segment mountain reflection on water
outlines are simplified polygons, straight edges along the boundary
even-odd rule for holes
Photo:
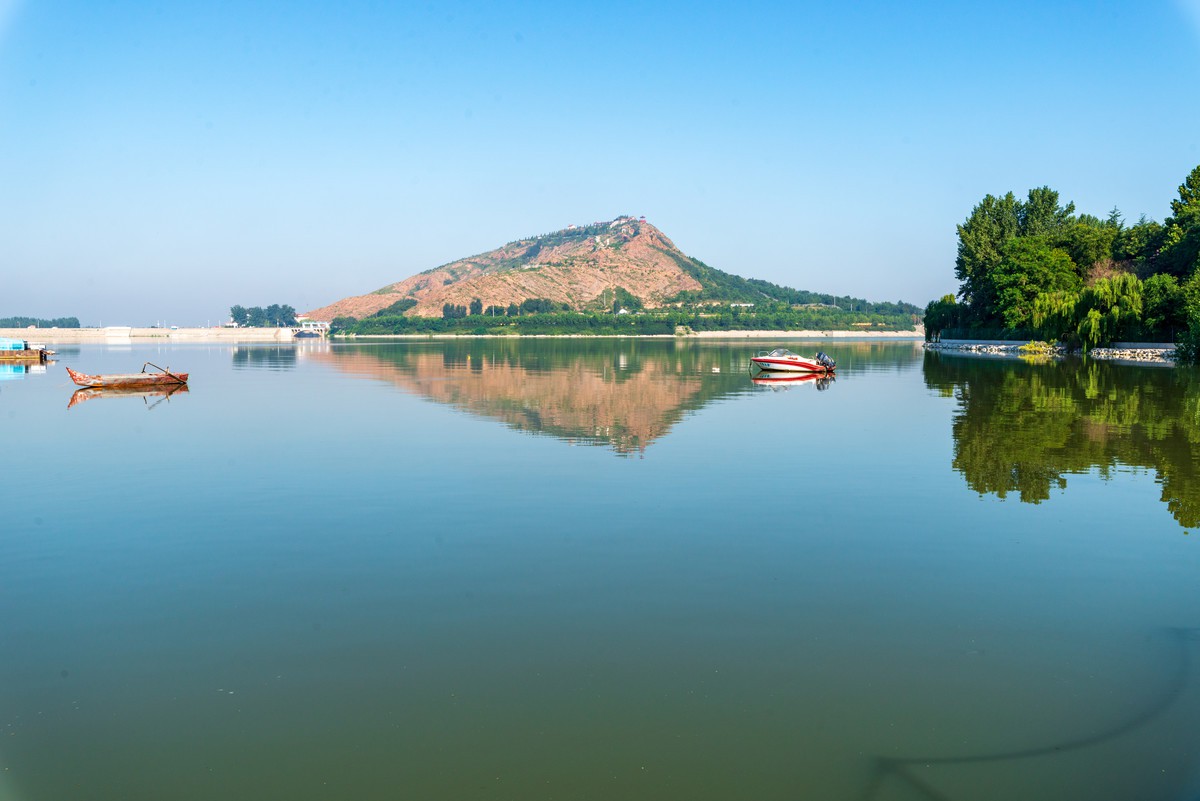
[[[608,446],[622,456],[641,453],[687,415],[722,398],[761,390],[751,379],[749,358],[762,346],[756,343],[679,343],[659,340],[567,339],[528,340],[474,339],[380,345],[352,345],[310,354],[309,359],[328,362],[341,370],[392,383],[404,390],[504,424],[521,432],[549,435],[573,444]],[[889,367],[912,366],[916,350],[872,343],[845,343],[836,347],[825,346],[839,361],[843,374],[865,365]]]
[[[959,407],[952,424],[954,443],[953,468],[964,476],[969,487],[981,494],[993,493],[1002,498],[1016,492],[1023,503],[1038,503],[1049,498],[1052,489],[1066,489],[1068,474],[1083,474],[1095,469],[1106,479],[1122,468],[1154,470],[1169,512],[1183,527],[1200,527],[1200,463],[1197,458],[1200,441],[1200,374],[1193,370],[1118,365],[1090,360],[1035,363],[926,352],[923,370],[927,386],[944,396],[957,398]]]
[[[325,359],[342,370],[393,383],[404,390],[482,417],[497,420],[518,431],[554,436],[573,444],[606,445],[622,456],[644,452],[647,446],[665,435],[684,415],[721,397],[752,390],[745,373],[733,366],[734,354],[728,349],[666,347],[660,343],[589,341],[522,343],[500,340],[441,341],[432,347],[406,345],[356,346],[313,355],[316,360]]]

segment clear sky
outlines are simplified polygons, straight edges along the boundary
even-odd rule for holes
[[[0,0],[0,316],[78,316],[84,324],[203,324],[227,317],[229,306],[286,303],[305,310],[525,236],[625,214],[645,215],[685,251],[715,267],[804,289],[920,303],[954,290],[955,227],[985,194],[1049,185],[1089,214],[1164,217],[1181,181],[1200,161],[1200,0],[972,3],[442,2],[167,2]]]

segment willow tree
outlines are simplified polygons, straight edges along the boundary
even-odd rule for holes
[[[1101,279],[1081,292],[1076,308],[1078,321],[1076,331],[1081,341],[1087,349],[1110,343],[1115,339],[1130,332],[1141,322],[1143,311],[1142,282],[1133,274],[1123,273],[1109,278]]]
[[[1074,291],[1055,291],[1041,294],[1034,299],[1032,316],[1033,326],[1041,338],[1047,340],[1074,341],[1077,324],[1077,308],[1079,301],[1079,293]]]

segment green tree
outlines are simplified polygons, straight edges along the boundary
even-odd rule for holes
[[[410,309],[418,305],[418,301],[414,298],[410,297],[406,297],[371,315],[373,317],[388,317],[401,316]]]
[[[1190,328],[1200,332],[1200,272],[1196,272],[1180,284],[1180,290],[1185,324]]]
[[[1171,202],[1173,216],[1165,222],[1160,254],[1161,270],[1182,277],[1188,276],[1200,266],[1200,166],[1196,166],[1179,188],[1179,197]]]
[[[75,317],[46,319],[19,316],[15,317],[0,318],[0,328],[26,328],[30,326],[38,328],[80,328],[80,321]]]
[[[1037,282],[1030,286],[1031,275],[1026,272],[1011,277],[1004,272],[1014,264],[1004,264],[1009,243],[1018,238],[1037,239],[1063,247],[1067,229],[1075,223],[1073,202],[1061,207],[1058,193],[1047,186],[1029,190],[1026,201],[1021,202],[1010,192],[1001,198],[988,195],[975,207],[966,221],[957,228],[959,241],[956,262],[956,276],[960,282],[959,296],[969,305],[969,315],[977,324],[1000,323],[1008,326],[1013,312],[1028,324],[1032,300],[1038,293]],[[1104,252],[1106,248],[1090,240],[1102,238],[1088,231],[1076,234],[1079,255],[1086,259],[1093,252]],[[1094,217],[1083,223],[1090,230],[1089,222],[1100,223]],[[1008,291],[1007,299],[999,298],[1002,291]],[[1018,295],[1024,296],[1026,303],[1019,300]]]
[[[955,273],[960,285],[959,296],[969,305],[975,319],[987,320],[996,300],[995,273],[1002,259],[1002,249],[1007,242],[1018,235],[1019,226],[1018,217],[1019,203],[1010,191],[1001,199],[988,194],[972,211],[965,222],[957,227],[958,239]]]
[[[1076,311],[1079,301],[1079,293],[1074,291],[1063,291],[1059,290],[1040,294],[1034,299],[1032,318],[1033,325],[1039,337],[1045,340],[1072,343],[1076,341]]]
[[[1190,208],[1200,208],[1200,165],[1197,165],[1178,188],[1179,198],[1171,201],[1172,214],[1177,218]]]
[[[1089,348],[1111,343],[1115,339],[1123,338],[1133,331],[1142,318],[1143,310],[1142,283],[1135,275],[1123,273],[1110,278],[1100,279],[1080,293],[1076,311],[1079,322],[1076,329],[1081,341]]]
[[[960,310],[954,295],[947,294],[938,300],[931,301],[926,308],[924,316],[925,336],[927,342],[938,338],[942,331],[957,324],[957,318]]]
[[[1003,247],[1001,263],[996,268],[993,280],[996,290],[996,313],[1008,329],[1022,329],[1033,326],[1034,301],[1038,295],[1051,292],[1077,290],[1080,283],[1074,264],[1064,250],[1051,247],[1044,237],[1020,237],[1010,241]]]
[[[1163,243],[1163,229],[1162,225],[1142,215],[1137,224],[1119,231],[1113,243],[1113,258],[1123,261],[1146,261],[1157,254]]]
[[[473,298],[469,305],[469,314],[472,316],[477,316],[482,315],[483,309],[483,304],[480,298]]]
[[[1200,204],[1185,207],[1171,219],[1164,233],[1164,242],[1161,254],[1164,271],[1168,271],[1180,276],[1190,275],[1200,267]]]
[[[265,308],[259,307],[252,307],[248,309],[239,305],[232,306],[230,311],[232,321],[239,326],[263,327],[268,326],[291,326],[296,325],[296,310],[290,305],[273,304]]]
[[[1026,202],[1017,206],[1019,230],[1020,236],[1051,236],[1061,231],[1072,222],[1072,217],[1075,207],[1073,202],[1064,207],[1059,206],[1059,193],[1044,186],[1039,188],[1029,190]]]
[[[1149,277],[1142,283],[1143,309],[1143,323],[1147,334],[1158,339],[1169,340],[1178,332],[1187,327],[1183,293],[1176,276],[1160,273]]]
[[[1111,259],[1113,255],[1113,243],[1118,232],[1116,228],[1107,225],[1094,218],[1084,223],[1082,215],[1080,221],[1064,226],[1060,231],[1057,241],[1059,246],[1071,257],[1082,277],[1086,277],[1089,268],[1097,264]]]

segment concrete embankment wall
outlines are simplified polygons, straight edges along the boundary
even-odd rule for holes
[[[75,329],[19,328],[15,329],[0,329],[0,338],[23,339],[36,344],[61,343],[88,343],[146,341],[154,340],[176,342],[290,342],[294,339],[292,329],[266,328],[183,328],[175,329],[153,328],[81,328]]]
[[[954,339],[942,339],[935,343],[947,346],[972,346],[976,345],[999,346],[1020,346],[1028,343],[1028,340],[976,340]]]
[[[1176,346],[1170,342],[1163,343],[1141,342],[1113,342],[1109,349],[1118,350],[1152,350],[1156,349],[1163,350],[1174,350]]]
[[[1018,346],[1028,344],[1028,340],[977,340],[955,339],[941,339],[936,344],[947,346]],[[1170,342],[1164,343],[1142,342],[1115,342],[1107,349],[1116,350],[1175,350],[1175,344]]]
[[[1176,354],[1174,346],[1169,343],[1136,343],[1122,342],[1107,348],[1092,348],[1087,354],[1090,358],[1124,364],[1150,364],[1173,365]],[[924,343],[925,348],[929,350],[979,356],[1006,358],[1016,358],[1022,354],[1025,343],[1000,340],[956,340]],[[1057,345],[1044,352],[1045,355],[1060,357],[1068,353],[1062,345]]]

